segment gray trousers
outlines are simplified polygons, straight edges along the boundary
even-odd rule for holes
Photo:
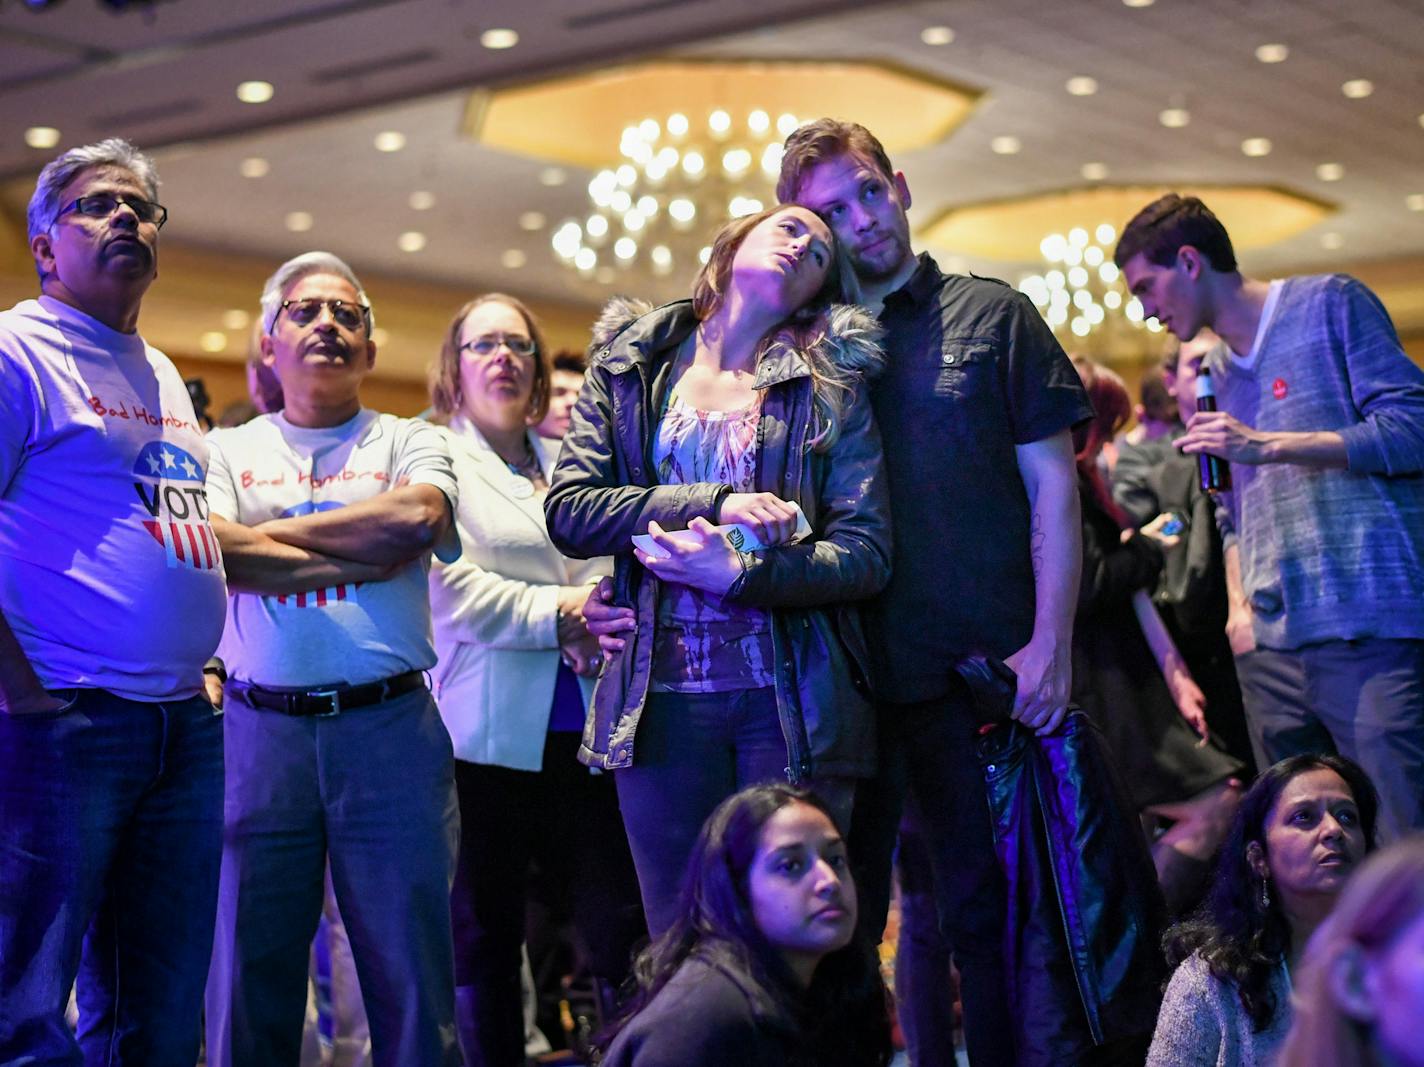
[[[306,1012],[304,1022],[300,1067],[372,1067],[370,1036],[349,937],[338,907],[328,867],[316,939],[312,947]],[[320,947],[327,968],[329,997],[322,1003],[318,995],[319,974],[318,951]],[[321,1031],[323,1008],[330,1024],[330,1042]]]
[[[373,1061],[379,1067],[459,1065],[454,1026],[454,981],[449,896],[459,832],[451,743],[428,691],[421,690],[329,718],[295,718],[251,707],[229,689],[225,718],[226,774],[224,839],[216,935],[207,995],[208,1063],[213,1067],[296,1067],[300,1058],[310,947],[321,910],[328,858],[333,889],[349,936],[370,1029]]]
[[[1424,640],[1367,639],[1323,642],[1291,650],[1258,649],[1235,659],[1256,760],[1262,769],[1290,755],[1313,752],[1337,752],[1357,762],[1371,778],[1380,794],[1379,834],[1382,844],[1424,825]]]

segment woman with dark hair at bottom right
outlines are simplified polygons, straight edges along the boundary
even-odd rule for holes
[[[1273,1063],[1291,1023],[1292,972],[1310,937],[1330,913],[1351,872],[1374,846],[1378,803],[1374,787],[1356,763],[1331,753],[1292,756],[1264,770],[1243,798],[1220,856],[1206,900],[1192,917],[1169,930],[1164,940],[1170,962],[1177,968],[1168,983],[1146,1067],[1256,1067]]]
[[[824,802],[806,790],[774,782],[744,790],[723,801],[705,823],[694,848],[674,923],[635,962],[638,989],[600,1063],[609,1067],[885,1067],[892,1055],[886,997],[873,951],[854,937],[858,905],[842,839]]]

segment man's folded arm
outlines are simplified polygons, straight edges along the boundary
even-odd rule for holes
[[[403,564],[434,549],[452,523],[452,510],[444,491],[431,484],[414,484],[400,487],[358,503],[297,517],[274,519],[255,526],[251,530],[285,546],[327,556],[385,568]]]
[[[268,595],[288,595],[344,584],[383,580],[389,576],[390,567],[340,557],[279,541],[256,528],[246,526],[212,515],[210,521],[222,549],[228,585],[231,591]]]

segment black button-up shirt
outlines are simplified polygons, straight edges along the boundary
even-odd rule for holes
[[[929,700],[945,694],[954,659],[973,650],[1008,656],[1026,644],[1032,632],[1035,598],[1030,552],[1030,510],[1014,447],[1049,437],[1093,414],[1078,375],[1039,312],[1027,298],[1000,281],[942,273],[930,255],[922,253],[918,269],[902,288],[887,297],[880,318],[886,329],[887,368],[873,386],[873,404],[883,438],[894,526],[894,563],[891,584],[869,607],[867,618],[876,694],[892,702]]]

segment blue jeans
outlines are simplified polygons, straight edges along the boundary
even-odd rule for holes
[[[701,694],[650,692],[638,725],[633,766],[613,772],[620,807],[636,869],[650,935],[655,939],[668,929],[677,914],[679,894],[692,849],[704,821],[722,800],[748,785],[787,780],[788,755],[772,687]],[[843,832],[848,828],[853,790],[852,779],[824,779],[803,783],[827,802]]]
[[[68,705],[59,712],[15,715],[0,712],[0,1064],[191,1066],[197,1058],[202,991],[211,947],[221,845],[223,757],[222,720],[203,696],[164,702],[134,702],[97,689],[55,691]],[[65,1023],[64,1010],[77,975],[80,1016],[78,1042]]]
[[[225,828],[218,918],[207,1000],[208,1063],[213,1067],[294,1067],[299,1062],[311,945],[321,911],[327,866],[351,946],[377,1067],[458,1065],[454,1026],[454,986],[449,897],[459,833],[451,742],[428,691],[422,690],[330,717],[295,718],[249,706],[230,688],[225,725],[227,752]]]

